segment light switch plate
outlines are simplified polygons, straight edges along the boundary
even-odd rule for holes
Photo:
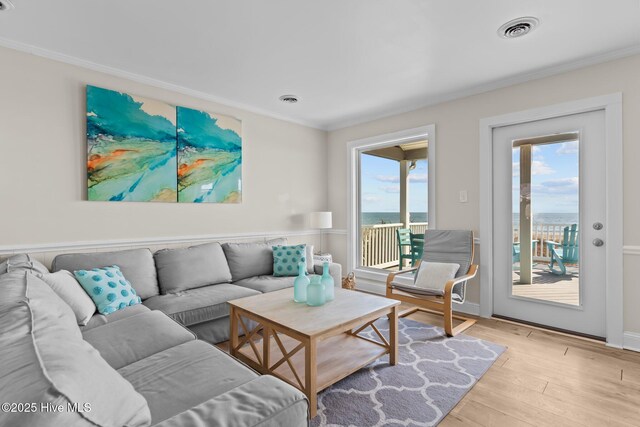
[[[468,195],[467,190],[461,190],[459,193],[459,199],[460,203],[467,203],[468,201]]]

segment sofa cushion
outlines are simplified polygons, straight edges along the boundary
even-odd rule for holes
[[[241,426],[282,427],[308,427],[308,401],[302,392],[270,375],[264,375],[205,402],[189,410],[164,421],[155,427],[171,427],[194,426],[221,427],[234,425]]]
[[[145,299],[155,295],[159,295],[159,291],[154,260],[151,251],[145,248],[139,249],[109,252],[66,254],[59,255],[54,258],[52,265],[52,271],[66,270],[70,271],[81,270],[87,270],[99,267],[113,265],[117,265],[140,297]]]
[[[221,318],[229,315],[229,309],[227,301],[234,299],[258,294],[259,293],[250,289],[230,284],[219,284],[217,285],[194,289],[174,294],[163,295],[150,298],[142,303],[152,310],[160,310],[183,325],[188,326],[211,320]]]
[[[299,245],[287,245],[273,246],[272,251],[274,260],[273,275],[279,277],[294,276],[298,276],[298,265],[301,261],[305,266],[305,271],[308,267],[306,253],[306,244],[301,244]]]
[[[134,316],[130,316],[117,322],[112,323],[83,332],[84,339],[95,348],[111,367],[118,369],[159,352],[191,340],[195,340],[195,335],[185,328],[159,311],[148,311]]]
[[[296,277],[286,277],[264,276],[258,276],[256,277],[252,277],[235,282],[234,285],[258,291],[262,293],[270,292],[286,288],[292,287]]]
[[[50,273],[46,266],[41,263],[28,254],[19,254],[9,257],[6,261],[6,272],[10,273],[13,272],[28,271],[37,274],[41,274]]]
[[[222,247],[226,256],[230,271],[234,282],[250,277],[264,275],[269,275],[273,274],[273,257],[272,246],[282,245],[286,244],[286,240],[282,239],[271,240],[266,243],[224,243]]]
[[[141,304],[136,304],[138,305],[131,306],[108,315],[103,315],[99,313],[94,314],[87,324],[88,325],[83,326],[80,328],[83,333],[91,329],[117,321],[131,316],[150,311],[147,307]]]
[[[174,293],[184,290],[215,284],[230,282],[232,277],[224,253],[220,244],[216,242],[186,248],[170,249],[164,249],[156,252],[154,256],[160,288],[163,294]]]
[[[73,311],[78,324],[83,326],[87,324],[96,311],[96,306],[93,301],[70,272],[62,270],[57,272],[43,274],[39,277],[51,287],[54,291]]]
[[[65,410],[60,412],[0,413],[0,425],[21,425],[44,426],[54,425],[77,426],[140,426],[149,425],[150,415],[146,401],[132,386],[104,361],[93,347],[83,340],[72,311],[44,282],[32,274],[16,275],[7,274],[0,277],[0,292],[4,303],[0,308],[0,402],[32,402],[39,404],[63,405]],[[77,404],[80,409],[86,404],[90,405],[90,411],[66,411],[67,404]],[[4,298],[5,291],[10,294],[11,304]],[[17,294],[22,294],[20,301],[16,302]]]
[[[94,302],[98,310],[102,314],[107,315],[131,306],[141,303],[141,299],[118,267],[114,265],[109,267],[94,268],[90,270],[78,270],[74,272],[75,277]]]
[[[258,375],[217,348],[202,341],[190,341],[146,358],[120,369],[118,372],[140,393],[147,398],[151,413],[152,423],[157,423],[178,414],[256,378]]]

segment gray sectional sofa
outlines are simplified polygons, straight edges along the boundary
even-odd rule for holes
[[[153,254],[147,249],[110,252],[59,255],[53,262],[52,270],[77,270],[117,264],[144,302],[105,316],[96,313],[85,326],[78,326],[73,310],[38,276],[45,267],[26,256],[14,265],[0,264],[0,402],[16,403],[15,411],[0,411],[0,426],[63,426],[304,426],[308,425],[308,401],[300,391],[271,376],[261,376],[211,344],[228,339],[228,300],[292,286],[293,278],[272,277],[269,259],[271,246],[279,241],[262,244],[209,244],[174,250],[164,250]],[[339,265],[331,265],[337,284],[341,274]],[[317,272],[318,267],[310,264],[309,268]]]
[[[275,239],[262,243],[209,243],[185,248],[160,250],[154,254],[148,249],[137,249],[113,252],[100,252],[58,255],[52,262],[51,271],[66,270],[70,271],[93,268],[99,266],[118,265],[125,276],[142,299],[144,305],[152,310],[159,310],[193,331],[199,339],[215,344],[229,339],[229,309],[226,301],[292,287],[295,277],[273,277],[272,246],[287,244],[285,239]],[[330,271],[337,286],[341,283],[341,265],[335,263],[330,265]],[[321,274],[323,266],[312,264],[312,253],[307,254],[307,270],[311,273]],[[107,316],[98,315],[91,319],[86,328],[108,322]]]

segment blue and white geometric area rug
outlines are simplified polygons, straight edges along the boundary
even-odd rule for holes
[[[448,338],[443,329],[401,317],[399,321],[399,363],[395,366],[388,365],[388,355],[375,361],[322,392],[318,397],[318,415],[312,420],[311,427],[330,426],[352,426],[356,427],[385,426],[399,427],[435,426],[448,414],[504,351],[505,347],[463,334]],[[388,338],[388,320],[384,318],[375,322],[378,329]],[[362,335],[373,339],[375,334],[369,327]]]

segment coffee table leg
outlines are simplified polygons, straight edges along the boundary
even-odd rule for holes
[[[232,305],[230,308],[230,353],[233,357],[237,355],[237,351],[236,349],[238,345],[238,328],[237,313]]]
[[[263,365],[265,372],[269,372],[271,364],[270,359],[270,352],[271,330],[266,324],[263,328]]]
[[[315,339],[311,338],[307,343],[305,351],[305,393],[309,400],[310,417],[313,418],[317,415],[317,361],[317,347]]]
[[[398,306],[394,306],[388,316],[389,320],[389,346],[390,344],[389,353],[389,360],[391,365],[396,365],[398,356]]]

